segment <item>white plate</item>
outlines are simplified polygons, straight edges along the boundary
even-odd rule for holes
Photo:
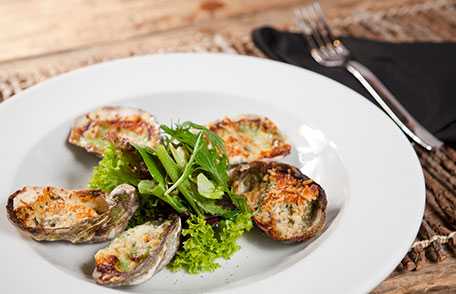
[[[1,162],[0,177],[0,245],[1,275],[0,293],[30,293],[36,291],[43,293],[108,293],[128,291],[142,293],[176,292],[197,293],[212,291],[227,293],[360,293],[370,290],[385,278],[400,261],[416,235],[423,214],[425,189],[421,168],[413,149],[399,129],[377,108],[355,92],[329,79],[296,67],[272,61],[248,57],[212,54],[170,54],[131,58],[92,66],[53,78],[29,89],[0,105]],[[148,110],[164,123],[180,120],[192,120],[203,123],[228,115],[251,113],[266,115],[276,121],[294,146],[294,152],[286,159],[322,184],[328,195],[328,221],[324,233],[316,239],[303,244],[289,245],[273,242],[254,230],[241,239],[241,249],[230,261],[221,261],[221,268],[213,273],[194,276],[163,271],[141,286],[118,290],[97,286],[90,278],[94,253],[101,245],[73,245],[61,243],[39,243],[22,236],[7,220],[4,208],[8,195],[23,185],[58,185],[70,188],[85,187],[96,158],[65,143],[72,120],[82,113],[105,104],[136,106]]]

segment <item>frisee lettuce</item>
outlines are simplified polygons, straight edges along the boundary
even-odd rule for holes
[[[237,243],[237,239],[252,228],[251,213],[239,213],[231,219],[223,220],[215,227],[207,223],[204,217],[194,215],[186,221],[188,228],[182,230],[182,235],[186,238],[181,248],[168,266],[172,271],[184,270],[192,274],[197,274],[203,272],[211,272],[221,266],[217,262],[218,258],[228,259],[240,248]]]
[[[93,170],[92,176],[89,182],[89,188],[95,189],[99,189],[106,192],[110,192],[118,185],[126,183],[137,186],[140,180],[139,176],[130,168],[136,164],[137,164],[132,156],[115,147],[115,146],[111,144],[106,149],[103,155],[103,157],[98,164]]]

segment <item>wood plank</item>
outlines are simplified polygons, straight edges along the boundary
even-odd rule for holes
[[[133,38],[127,40],[107,42],[86,48],[77,49],[64,52],[49,54],[45,56],[34,57],[11,61],[4,62],[0,62],[0,74],[5,75],[15,72],[23,73],[41,68],[58,64],[62,67],[66,67],[66,64],[77,63],[89,57],[98,56],[103,56],[107,58],[126,55],[130,52],[139,53],[153,52],[157,50],[167,50],[167,48],[185,47],[186,44],[193,45],[203,38],[210,36],[214,33],[227,34],[238,37],[244,36],[249,36],[251,29],[266,24],[278,26],[292,22],[292,15],[293,8],[300,6],[300,4],[283,8],[243,15],[235,18],[222,18],[214,20],[208,23],[203,22],[182,28]]]
[[[241,38],[247,38],[253,28],[265,25],[280,27],[289,26],[293,21],[293,10],[309,0],[305,0],[292,5],[276,8],[267,9],[225,18],[221,17],[207,21],[197,22],[190,26],[132,37],[125,40],[114,40],[88,45],[86,47],[69,49],[59,52],[52,51],[44,45],[40,47],[42,51],[40,56],[27,55],[22,57],[22,54],[29,53],[21,43],[26,41],[21,40],[10,46],[4,47],[5,51],[0,50],[0,54],[10,51],[9,56],[16,56],[15,60],[0,60],[0,75],[4,76],[14,73],[24,73],[36,71],[44,67],[61,68],[68,67],[68,64],[81,64],[84,60],[98,56],[102,56],[106,59],[125,56],[131,53],[144,53],[167,50],[167,48],[185,47],[184,44],[191,44],[214,33],[226,34]],[[358,0],[322,0],[321,2],[330,22],[336,18],[340,19],[351,15],[355,6],[358,12],[369,8],[369,4],[377,9],[383,9],[396,6],[395,0],[385,0],[378,3],[373,0],[362,2]],[[11,48],[15,48],[17,54],[13,52]],[[69,35],[68,39],[73,38]],[[407,0],[408,3],[413,1]]]
[[[35,56],[52,52],[58,52],[108,42],[124,40],[133,37],[190,25],[213,19],[223,18],[256,12],[303,2],[302,0],[206,0],[136,0],[132,1],[118,0],[90,1],[84,0],[35,0],[31,1],[0,1],[0,26],[2,30],[0,37],[0,44],[7,44],[0,51],[0,61],[30,56]]]
[[[378,286],[371,294],[394,294],[417,293],[456,293],[456,258],[448,258],[448,259],[438,264],[428,264],[423,268],[418,271],[404,273],[391,277]]]
[[[99,1],[77,0],[38,0],[22,1],[0,0],[0,26],[2,30],[0,41],[3,45],[0,51],[0,62],[16,59],[68,51],[93,46],[101,45],[179,28],[196,24],[209,24],[214,20],[240,17],[248,15],[307,3],[311,0],[159,0],[109,0]],[[367,8],[372,9],[377,9],[394,5],[398,6],[399,1],[391,0],[378,1],[372,0],[322,0],[323,6],[340,15],[353,9],[362,10]],[[409,3],[415,0],[400,0]]]

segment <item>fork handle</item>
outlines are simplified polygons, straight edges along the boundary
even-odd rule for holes
[[[430,151],[441,147],[444,144],[417,122],[412,116],[400,103],[379,79],[367,68],[358,62],[351,60],[345,64],[347,70],[360,82],[387,114],[401,129],[405,133],[415,142],[424,148]]]

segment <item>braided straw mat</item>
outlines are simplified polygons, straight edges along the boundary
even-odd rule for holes
[[[434,153],[428,153],[419,148],[415,147],[423,168],[426,182],[426,208],[424,218],[415,242],[398,267],[397,271],[419,270],[425,262],[439,262],[452,255],[456,257],[456,150],[448,147]],[[456,41],[456,0],[429,0],[425,2],[410,1],[413,3],[381,11],[368,10],[355,12],[348,17],[331,19],[330,21],[336,33],[387,41]],[[0,102],[10,98],[16,93],[52,76],[91,64],[128,56],[164,52],[221,52],[265,57],[253,46],[248,33],[234,35],[203,32],[196,32],[191,40],[180,41],[173,46],[166,48],[133,44],[129,49],[110,50],[79,56],[70,60],[47,62],[41,67],[26,71],[6,72],[0,71]],[[286,25],[282,28],[294,30],[293,25]]]

